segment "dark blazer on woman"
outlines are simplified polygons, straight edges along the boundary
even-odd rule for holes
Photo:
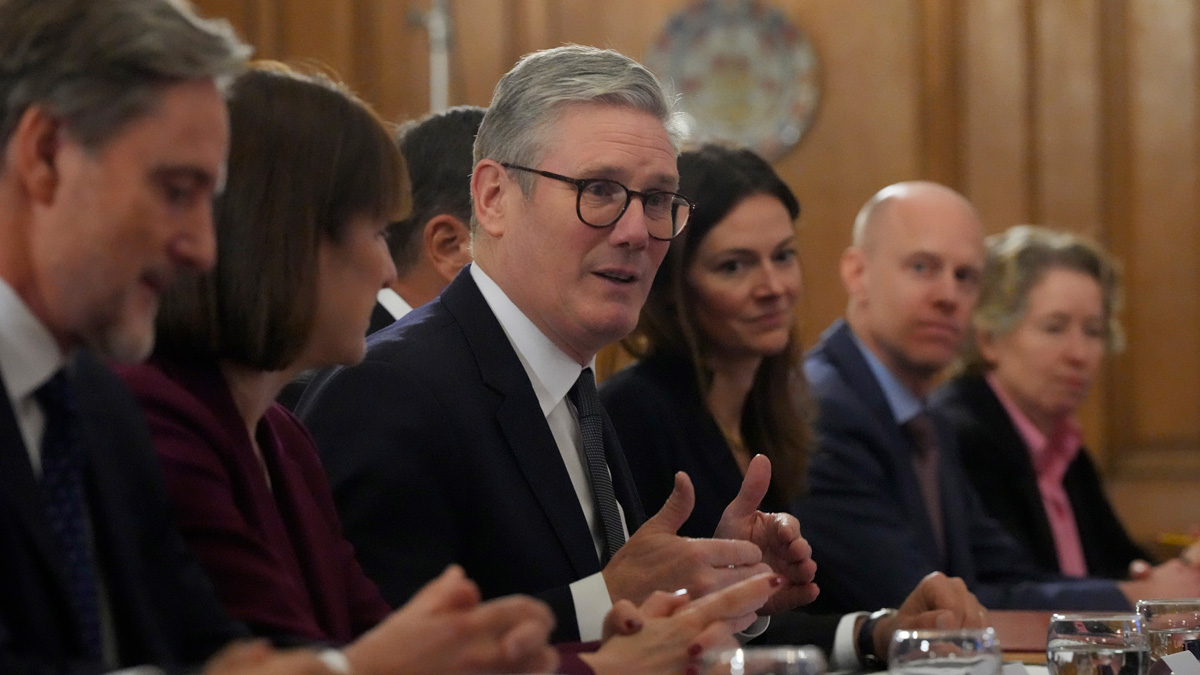
[[[949,422],[962,454],[963,467],[990,514],[1031,551],[1040,567],[1056,573],[1060,569],[1055,542],[1037,483],[1036,473],[1027,446],[1006,410],[982,375],[969,375],[954,379],[933,395],[931,403]],[[1114,512],[1105,494],[1094,465],[1085,449],[1081,449],[1064,474],[1063,484],[1073,510],[1089,575],[1120,579],[1127,576],[1129,563],[1136,558],[1148,559],[1146,552],[1132,541]]]
[[[121,372],[144,407],[183,536],[209,573],[226,608],[260,635],[346,643],[384,618],[391,611],[375,584],[364,575],[348,542],[343,537],[330,490],[312,440],[297,419],[276,403],[269,409],[256,430],[263,463],[258,460],[224,378],[215,364],[188,365],[156,357],[146,364],[124,368]],[[264,475],[263,462],[270,477],[270,488]]]
[[[739,493],[743,475],[720,429],[705,405],[689,359],[652,354],[611,377],[600,386],[600,396],[616,430],[646,512],[655,513],[662,507],[673,488],[675,471],[686,471],[695,486],[696,502],[692,514],[678,532],[683,536],[711,538],[726,505]],[[815,644],[828,652],[832,648],[840,614],[810,615],[800,611],[773,615],[767,633],[755,641],[759,643]],[[759,508],[764,511],[783,511],[783,506],[770,492]]]
[[[695,486],[697,501],[691,516],[679,531],[682,536],[711,537],[727,504],[737,495],[741,485],[742,473],[719,427],[706,406],[697,385],[692,365],[687,359],[656,354],[645,358],[605,380],[599,390],[602,401],[616,429],[646,513],[657,513],[673,490],[675,471],[686,471]],[[760,507],[766,511],[781,511],[786,505],[768,501]]]

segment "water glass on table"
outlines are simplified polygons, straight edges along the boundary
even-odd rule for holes
[[[1052,614],[1047,635],[1047,664],[1050,675],[1146,675],[1149,663],[1149,647],[1138,614],[1069,613],[1071,614]]]
[[[1148,638],[1151,661],[1156,661],[1167,655],[1189,650],[1200,660],[1200,599],[1196,598],[1186,599],[1160,599],[1138,600],[1137,611],[1142,623],[1142,627]]]
[[[895,632],[889,649],[888,670],[891,675],[998,675],[1002,662],[1000,645],[992,628],[975,629],[935,630],[900,630]]]
[[[826,670],[826,662],[820,649],[812,646],[791,646],[769,647],[748,647],[710,652],[705,655],[700,671],[701,675],[823,675]]]

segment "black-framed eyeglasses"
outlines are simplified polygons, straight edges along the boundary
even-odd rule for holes
[[[574,185],[577,190],[577,215],[582,222],[594,228],[604,228],[612,226],[622,217],[634,197],[639,198],[642,203],[649,235],[657,240],[670,240],[679,234],[685,227],[695,206],[691,200],[675,192],[654,190],[642,192],[631,190],[619,182],[607,179],[581,179],[508,163],[500,163],[507,169],[530,172],[545,177]]]

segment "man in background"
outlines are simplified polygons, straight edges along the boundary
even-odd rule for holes
[[[471,259],[470,242],[472,146],[485,112],[483,108],[475,106],[458,106],[403,125],[397,134],[399,146],[408,166],[412,184],[413,206],[409,216],[391,227],[388,234],[389,247],[397,272],[397,279],[391,286],[380,291],[369,329],[373,333],[399,319],[413,309],[433,300]]]

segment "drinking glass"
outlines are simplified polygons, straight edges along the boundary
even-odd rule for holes
[[[1151,661],[1156,661],[1167,655],[1188,650],[1200,659],[1200,598],[1188,599],[1161,599],[1139,600],[1136,605],[1143,629],[1148,639]]]
[[[976,629],[938,630],[899,630],[894,634],[889,651],[889,673],[909,675],[999,675],[1002,659],[999,643],[992,628]]]
[[[1068,614],[1052,614],[1047,639],[1047,664],[1050,675],[1146,675],[1149,663],[1149,651],[1147,639],[1142,631],[1139,615],[1133,614],[1072,613]]]
[[[700,672],[703,675],[822,675],[826,670],[826,662],[821,650],[812,646],[781,646],[779,647],[748,647],[710,652],[705,655]]]

